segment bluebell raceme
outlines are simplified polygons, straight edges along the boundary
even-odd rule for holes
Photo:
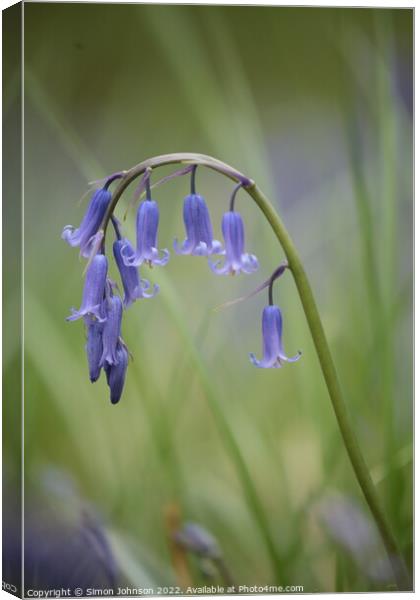
[[[138,300],[155,297],[160,288],[141,276],[140,271],[146,266],[165,266],[169,260],[169,250],[158,250],[158,234],[160,215],[158,203],[151,198],[150,173],[146,172],[142,186],[147,190],[147,197],[138,206],[136,221],[136,243],[134,247],[128,239],[122,236],[119,222],[112,214],[112,195],[107,186],[122,175],[112,176],[106,180],[105,187],[94,192],[79,228],[65,227],[61,237],[73,247],[79,246],[81,256],[89,259],[86,271],[81,305],[78,310],[72,309],[69,321],[83,319],[86,329],[86,349],[90,381],[97,382],[103,369],[110,391],[111,402],[115,404],[121,399],[129,360],[129,352],[123,340],[121,330],[124,310]],[[195,168],[179,171],[180,175],[192,172],[191,193],[184,198],[183,214],[186,236],[181,245],[175,238],[174,249],[177,254],[207,257],[211,271],[219,275],[253,274],[259,267],[258,258],[245,250],[245,228],[241,214],[234,209],[235,196],[245,183],[240,181],[231,195],[230,208],[223,216],[221,226],[224,244],[214,239],[210,214],[204,198],[195,191]],[[269,279],[254,292],[258,293],[269,285],[269,305],[264,308],[262,322],[263,344],[263,356],[260,361],[251,353],[251,360],[254,365],[261,368],[280,367],[283,363],[297,361],[301,353],[289,359],[284,353],[282,339],[282,315],[279,307],[272,304],[272,283],[284,272],[286,263],[282,264]],[[105,253],[105,241],[106,225],[111,219],[117,236],[113,244],[113,255],[120,277],[124,294],[122,299],[117,292],[117,286],[108,278],[108,260]],[[221,259],[214,261],[213,255],[219,255]]]

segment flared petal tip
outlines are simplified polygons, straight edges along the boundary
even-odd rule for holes
[[[147,299],[154,298],[160,290],[160,288],[158,284],[154,284],[151,292],[147,291],[152,287],[150,282],[146,280],[142,279],[141,282],[141,288],[139,292],[139,298],[145,298]],[[145,283],[146,285],[143,284]]]
[[[254,272],[258,270],[259,268],[259,262],[256,256],[251,254],[245,254],[242,258],[242,271],[245,273],[249,274]]]
[[[68,243],[69,245],[73,247],[77,246],[80,242],[80,238],[78,234],[78,229],[75,229],[72,225],[68,225],[63,228],[61,235],[61,239]]]
[[[213,263],[210,259],[209,261],[209,265],[212,272],[217,275],[225,275],[229,273],[231,269],[229,264],[225,262],[225,265],[221,265],[222,261],[220,260],[217,261]]]
[[[161,259],[158,257],[159,253],[159,252],[156,248],[156,258],[152,258],[152,263],[159,266],[165,266],[168,262],[170,258],[170,254],[168,249],[164,249],[160,251],[162,255]]]
[[[121,246],[120,253],[123,263],[127,267],[135,267],[140,266],[144,259],[140,256],[138,256],[136,252],[134,252],[130,244],[126,244]]]
[[[243,254],[240,260],[225,260],[224,266],[221,266],[222,260],[219,260],[213,263],[209,260],[209,265],[214,274],[221,275],[237,275],[241,273],[251,274],[258,270],[259,266],[259,262],[255,255]]]
[[[223,255],[224,251],[221,242],[214,240],[209,244],[203,241],[199,242],[191,252],[193,255],[200,256],[206,256],[208,257],[212,255]]]
[[[250,353],[249,356],[251,363],[258,368],[266,369],[269,368],[277,368],[281,367],[281,364],[277,361],[268,362],[267,360],[261,359],[263,360],[258,360],[255,355],[256,354]]]
[[[70,316],[66,317],[66,321],[74,321],[85,317],[89,317],[93,318],[96,322],[103,323],[107,320],[106,317],[102,317],[100,313],[100,304],[92,307],[86,308],[88,309],[82,308],[78,310],[72,308],[70,309],[72,314]]]
[[[188,241],[190,240],[186,239],[185,239],[183,243],[180,245],[177,238],[175,238],[173,243],[173,247],[176,254],[181,255],[187,255],[192,253],[193,249],[193,244]]]
[[[293,362],[297,362],[301,357],[303,352],[299,351],[298,352],[295,356],[291,357],[282,356],[280,357],[283,361],[292,363]]]
[[[76,320],[80,318],[81,318],[82,315],[79,315],[78,312],[75,313],[67,317],[66,318],[65,320],[69,322],[75,321]]]
[[[254,353],[249,353],[249,358],[251,363],[255,366],[259,368],[261,368],[261,361],[259,361],[256,357]]]
[[[225,251],[221,242],[217,240],[213,240],[212,244],[211,253],[212,254],[224,255],[225,253]]]
[[[269,360],[265,359],[259,360],[256,357],[254,353],[250,353],[249,356],[251,363],[258,368],[281,368],[285,362],[291,363],[297,361],[302,357],[302,352],[300,351],[293,357],[288,357],[282,354],[276,357]]]

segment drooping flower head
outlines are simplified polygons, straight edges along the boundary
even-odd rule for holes
[[[110,389],[110,399],[112,404],[118,403],[121,397],[124,385],[129,356],[127,350],[123,344],[119,341],[116,352],[116,363],[112,365],[105,363],[104,369],[106,374],[108,385]]]
[[[128,245],[122,247],[121,252],[124,264],[132,267],[139,266],[144,262],[148,263],[150,266],[154,265],[165,266],[169,259],[169,253],[167,249],[162,250],[163,257],[159,258],[159,254],[157,238],[159,221],[159,209],[157,203],[151,199],[147,199],[140,203],[137,213],[136,228],[137,245],[135,253]]]
[[[121,322],[123,309],[121,299],[117,295],[106,297],[104,304],[104,308],[106,320],[103,326],[102,340],[103,348],[100,364],[102,367],[106,364],[115,365],[118,359],[117,352],[117,348],[121,332]]]
[[[291,358],[286,356],[283,348],[282,337],[282,315],[279,307],[271,304],[264,308],[262,318],[263,352],[263,356],[262,360],[258,360],[252,352],[250,355],[250,359],[253,364],[260,368],[280,368],[284,362],[295,362],[300,358],[301,354],[300,352]]]
[[[108,266],[108,262],[106,256],[102,254],[95,255],[87,269],[86,274],[81,306],[79,310],[71,309],[72,315],[66,318],[69,321],[73,321],[88,315],[95,317],[99,321],[104,321],[103,315],[101,315],[101,305],[103,300],[105,288]]]
[[[245,238],[243,221],[241,215],[237,212],[230,210],[223,215],[222,224],[222,231],[225,243],[225,261],[223,266],[219,267],[220,261],[210,264],[212,271],[217,274],[224,275],[242,273],[253,273],[258,269],[259,265],[258,259],[252,254],[245,253]]]
[[[177,240],[174,241],[174,249],[179,254],[188,254],[206,256],[217,253],[221,253],[222,249],[222,244],[218,241],[213,239],[213,232],[209,212],[203,197],[194,193],[190,193],[184,200],[183,215],[187,237],[180,248]]]
[[[142,298],[151,298],[155,296],[159,290],[159,286],[155,284],[152,291],[148,292],[152,286],[149,281],[145,279],[141,279],[139,276],[138,268],[133,266],[127,266],[124,261],[121,249],[126,248],[127,255],[134,255],[134,250],[127,239],[117,239],[113,245],[113,252],[120,275],[124,290],[124,307],[127,308],[136,300]]]
[[[77,229],[70,225],[64,227],[61,238],[73,247],[80,246],[80,254],[84,257],[89,257],[92,249],[92,239],[98,231],[103,219],[111,198],[111,193],[106,187],[95,191],[91,199],[86,212],[80,225]]]
[[[101,359],[103,351],[102,335],[103,329],[103,323],[100,322],[89,317],[85,317],[85,321],[87,333],[86,350],[88,361],[89,373],[90,381],[93,383],[99,379],[101,368]]]

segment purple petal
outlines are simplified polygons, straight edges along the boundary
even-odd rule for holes
[[[85,317],[87,332],[86,350],[88,361],[90,381],[93,383],[99,378],[101,369],[100,363],[103,350],[102,338],[103,324]]]
[[[123,311],[121,299],[117,296],[112,296],[106,300],[105,304],[106,316],[106,321],[103,327],[102,341],[103,343],[103,352],[101,357],[100,364],[102,367],[106,363],[113,365],[117,363],[117,347],[121,333],[121,329],[122,311]]]
[[[89,251],[88,244],[91,239],[97,232],[101,224],[111,199],[111,191],[104,189],[99,189],[94,192],[80,226],[76,229],[71,226],[66,226],[63,230],[61,237],[72,246],[80,246],[81,254],[86,257],[89,256]]]
[[[112,404],[118,403],[121,397],[125,381],[126,372],[128,364],[128,353],[125,347],[120,342],[116,351],[117,359],[116,364],[112,365],[106,364],[104,368],[106,373],[107,381],[110,391],[110,399]]]
[[[86,272],[85,282],[83,291],[82,304],[78,312],[72,309],[73,314],[66,320],[73,321],[89,314],[93,315],[100,321],[104,320],[99,312],[104,295],[108,266],[108,262],[106,256],[98,253],[92,260]]]

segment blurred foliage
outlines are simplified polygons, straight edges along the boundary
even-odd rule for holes
[[[70,476],[105,518],[121,569],[134,585],[174,583],[165,531],[164,508],[175,501],[186,520],[199,523],[216,537],[235,581],[241,584],[304,585],[306,591],[358,591],[388,588],[387,578],[371,578],[319,518],[318,504],[338,489],[364,518],[370,519],[343,447],[296,290],[288,274],[276,285],[275,296],[284,313],[286,351],[303,350],[301,362],[275,371],[256,370],[248,361],[248,351],[260,352],[260,315],[266,299],[264,294],[218,313],[213,307],[253,290],[284,257],[262,216],[243,193],[236,199],[246,224],[248,249],[258,255],[262,267],[254,277],[216,278],[202,259],[173,256],[167,268],[150,271],[150,279],[162,286],[155,300],[138,302],[124,314],[123,333],[133,355],[121,404],[111,407],[103,378],[93,386],[88,382],[82,323],[65,323],[70,306],[79,306],[83,265],[59,236],[63,225],[79,223],[84,208],[76,203],[87,189],[87,182],[165,152],[194,151],[214,155],[253,177],[276,205],[299,249],[317,299],[356,431],[389,519],[409,564],[412,554],[412,11],[398,10],[67,4],[25,4],[25,305],[25,457],[28,504],[43,466],[50,463]],[[173,238],[183,236],[181,203],[189,184],[183,179],[170,182],[155,193],[161,207],[160,246],[171,248]],[[210,207],[217,237],[232,186],[216,174],[199,169],[197,182]],[[17,344],[6,356],[7,369],[16,369]],[[133,237],[134,211],[130,211],[124,230]],[[117,211],[120,218],[129,202],[131,187]]]

